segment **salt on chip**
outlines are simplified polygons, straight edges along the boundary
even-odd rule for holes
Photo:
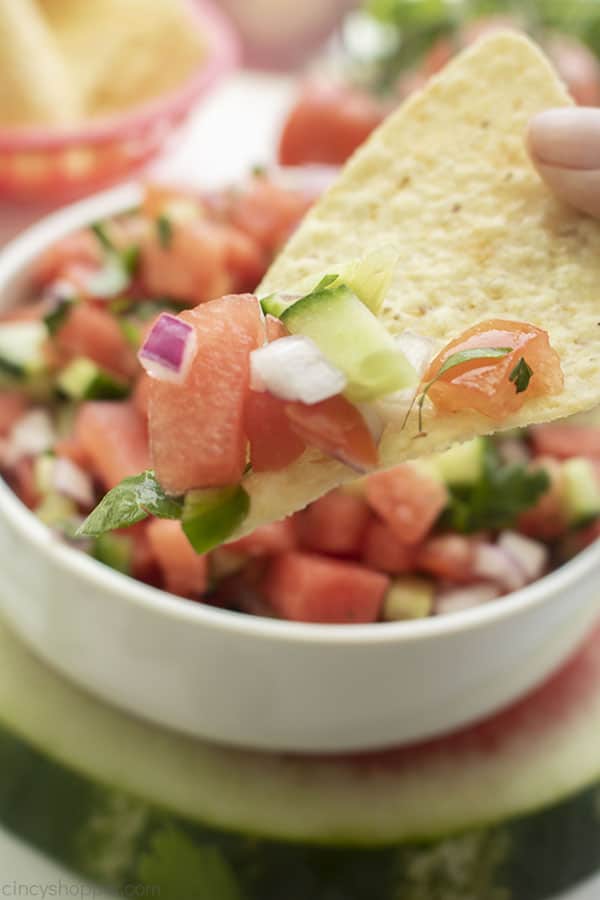
[[[548,61],[528,39],[509,32],[496,34],[468,49],[382,125],[344,167],[338,180],[311,211],[265,277],[258,295],[292,289],[312,275],[316,280],[340,261],[356,259],[372,248],[393,245],[400,260],[381,317],[392,334],[410,330],[435,338],[441,347],[471,325],[492,318],[516,319],[548,330],[551,342],[560,355],[566,383],[562,394],[531,400],[500,425],[474,412],[425,416],[425,436],[419,437],[414,413],[404,429],[387,430],[379,447],[383,469],[495,430],[562,418],[600,403],[600,224],[561,204],[541,181],[527,156],[524,139],[529,118],[540,110],[572,103]],[[310,450],[284,471],[248,475],[243,483],[251,498],[251,509],[242,531],[291,513],[356,475],[342,465]]]

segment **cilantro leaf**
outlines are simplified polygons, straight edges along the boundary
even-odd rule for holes
[[[156,223],[157,233],[159,242],[162,248],[167,249],[170,247],[173,239],[173,227],[171,221],[166,215],[162,214],[157,218]]]
[[[138,265],[140,251],[138,245],[132,244],[122,249],[118,249],[111,238],[106,224],[101,221],[90,226],[92,231],[100,243],[104,256],[104,263],[101,269],[93,274],[88,280],[87,289],[92,296],[103,298],[117,296],[129,287]]]
[[[478,359],[489,359],[500,358],[505,356],[512,352],[512,348],[503,347],[497,348],[474,348],[456,352],[450,355],[444,362],[433,379],[426,384],[418,400],[418,414],[419,412],[418,424],[419,432],[422,432],[422,415],[424,402],[430,389],[437,381],[441,376],[451,369],[471,360]]]
[[[49,336],[54,336],[66,322],[77,300],[72,296],[58,296],[44,317],[44,323],[48,331]]]
[[[528,388],[530,380],[533,374],[533,371],[526,361],[524,357],[521,357],[512,371],[509,376],[509,380],[515,384],[516,392],[519,393],[524,392]]]
[[[158,832],[152,839],[150,852],[141,857],[138,874],[141,882],[148,887],[159,891],[159,896],[169,900],[242,900],[242,893],[232,867],[218,847],[209,845],[197,845],[183,832],[171,827]]]
[[[136,476],[128,477],[105,495],[98,505],[89,515],[78,530],[77,535],[97,536],[112,530],[130,526],[152,515],[162,518],[180,519],[184,503],[181,498],[168,496],[157,481],[154,472],[148,470]]]
[[[475,484],[465,487],[450,487],[450,503],[443,516],[443,522],[452,529],[462,533],[470,533],[485,529],[496,529],[509,527],[514,524],[520,513],[534,506],[550,486],[550,480],[546,472],[542,469],[531,471],[521,465],[503,465],[493,444],[487,441],[481,476]]]
[[[116,249],[109,235],[106,223],[102,222],[96,222],[90,226],[93,233],[98,240],[104,252],[116,252]]]

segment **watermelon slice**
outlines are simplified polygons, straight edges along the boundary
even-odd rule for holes
[[[410,464],[403,464],[391,470],[374,474],[366,482],[366,497],[371,506],[389,526],[399,541],[409,545],[418,544],[424,539],[447,504],[447,491],[445,485],[427,473]]]
[[[361,497],[337,490],[325,495],[295,517],[297,531],[301,545],[311,551],[342,556],[356,557],[360,555],[365,533],[370,516],[369,508]]]
[[[246,463],[246,437],[244,423],[244,406],[249,387],[249,353],[264,342],[264,327],[259,302],[249,294],[212,301],[180,315],[196,329],[198,350],[186,380],[182,385],[152,379],[149,395],[149,428],[153,463],[158,479],[167,492],[178,494],[193,488],[216,487],[234,484],[241,480]]]
[[[23,392],[15,390],[0,391],[0,435],[4,436],[8,434],[13,426],[26,411],[29,405],[29,400]]]
[[[116,319],[110,313],[87,302],[82,302],[74,305],[56,335],[55,346],[64,363],[78,357],[86,357],[93,360],[101,367],[119,376],[127,378],[137,374],[138,368],[133,349],[127,341]]]
[[[0,823],[18,836],[73,870],[125,895],[148,896],[153,884],[170,900],[334,900],[549,900],[595,871],[600,863],[600,818],[598,814],[598,783],[600,779],[600,632],[596,632],[573,660],[541,688],[505,712],[455,735],[404,749],[365,756],[323,759],[249,753],[210,745],[144,723],[90,697],[41,663],[2,625],[0,629],[0,753]],[[213,887],[212,893],[199,892],[203,884]]]

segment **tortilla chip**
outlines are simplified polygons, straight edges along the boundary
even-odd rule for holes
[[[476,44],[445,69],[429,86],[390,117],[351,159],[332,188],[311,211],[267,275],[258,293],[263,296],[277,289],[290,289],[310,275],[317,278],[343,260],[352,260],[379,246],[393,245],[401,257],[382,316],[391,333],[408,329],[436,338],[442,346],[467,327],[494,317],[526,321],[546,329],[561,358],[566,388],[560,395],[533,400],[499,426],[486,417],[467,411],[447,417],[428,412],[423,423],[426,436],[417,438],[416,412],[403,430],[387,430],[380,446],[382,469],[438,451],[482,433],[565,417],[600,402],[600,224],[559,203],[540,180],[526,154],[524,136],[528,119],[539,110],[572,102],[547,61],[528,39],[504,32]],[[297,510],[333,487],[356,476],[344,466],[311,451],[283,472],[248,475],[244,484],[251,496],[251,511],[243,532]]]
[[[205,53],[205,41],[187,3],[181,0],[69,0],[39,0],[64,57],[72,79],[78,86],[87,116],[102,116],[123,110],[152,99],[176,88],[195,71]]]
[[[33,0],[0,0],[0,125],[5,126],[16,126],[34,124],[65,124],[76,120],[80,113],[79,101],[62,60],[55,40]]]

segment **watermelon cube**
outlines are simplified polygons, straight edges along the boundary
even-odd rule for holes
[[[198,349],[185,383],[179,385],[152,378],[149,394],[149,424],[152,459],[158,480],[169,493],[178,494],[194,488],[220,487],[237,483],[241,480],[246,463],[245,403],[249,390],[249,353],[264,342],[264,327],[260,305],[252,295],[239,295],[211,301],[181,315],[196,331]]]
[[[414,571],[415,566],[416,548],[400,541],[387,523],[373,517],[368,524],[365,532],[362,553],[362,559],[365,565],[373,569],[393,575],[406,574]]]
[[[301,546],[315,552],[344,556],[359,556],[368,522],[371,514],[367,505],[361,497],[338,490],[334,490],[316,501],[295,517],[296,528]]]
[[[371,475],[366,484],[366,496],[369,504],[390,527],[400,541],[410,545],[422,542],[447,504],[447,490],[444,484],[419,468],[410,464],[403,464],[391,470]]]
[[[149,467],[149,457],[146,422],[131,402],[85,402],[79,409],[75,425],[75,440],[81,448],[81,452],[89,462],[93,474],[102,482],[105,489],[110,490],[126,477],[140,473]]]
[[[162,573],[166,589],[172,593],[186,597],[200,596],[208,587],[208,556],[196,554],[183,532],[180,521],[164,519],[154,519],[147,525],[147,536],[155,558]]]
[[[263,594],[274,611],[284,619],[314,623],[343,624],[375,622],[379,618],[389,579],[382,574],[370,571],[357,564],[298,552],[293,552],[278,556],[270,564],[262,584]]]

